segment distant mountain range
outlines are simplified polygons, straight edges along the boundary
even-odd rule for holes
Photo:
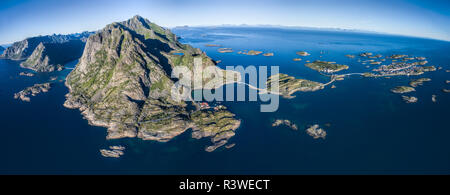
[[[191,28],[217,28],[224,27],[233,28],[231,27],[240,28],[246,27],[253,28],[271,28],[288,29],[309,30],[333,31],[354,32],[368,33],[379,34],[385,34],[379,32],[366,30],[354,29],[336,28],[314,27],[294,26],[273,25],[266,24],[266,25],[263,24],[257,25],[239,24],[241,25],[228,24],[225,24],[221,25],[215,25],[195,26],[190,26],[186,25],[182,26],[176,26],[170,29]]]
[[[66,35],[52,35],[32,37],[21,41],[16,42],[4,50],[0,58],[15,60],[26,60],[21,65],[22,67],[32,69],[39,72],[50,72],[58,69],[57,67],[61,68],[64,64],[80,57],[84,48],[85,43],[87,39],[94,32],[84,32],[82,33],[78,33]]]

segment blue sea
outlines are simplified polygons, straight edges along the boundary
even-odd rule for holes
[[[31,72],[19,67],[19,61],[0,60],[0,146],[2,153],[0,160],[0,174],[450,174],[450,94],[441,91],[449,88],[450,73],[444,71],[450,69],[450,42],[390,35],[324,30],[311,30],[287,28],[249,27],[185,27],[173,29],[183,43],[187,43],[204,50],[213,60],[221,60],[220,67],[231,66],[279,66],[281,73],[321,82],[327,82],[329,78],[305,67],[306,60],[322,60],[331,61],[351,66],[342,73],[370,71],[355,59],[346,58],[346,54],[356,55],[362,52],[371,52],[384,55],[403,54],[426,57],[430,64],[443,69],[420,76],[403,76],[388,78],[365,78],[355,75],[335,83],[336,89],[328,88],[314,92],[298,92],[293,99],[281,99],[278,111],[271,113],[260,113],[261,102],[222,102],[243,122],[231,141],[237,145],[230,149],[219,149],[211,153],[204,151],[205,146],[210,145],[210,139],[191,139],[190,130],[166,143],[133,139],[106,140],[106,128],[89,126],[78,111],[64,108],[65,95],[68,91],[63,81],[71,69],[53,73],[39,73],[34,77],[19,76],[20,71]],[[412,94],[420,100],[413,104],[405,104],[400,95],[391,93],[390,89],[399,85],[407,85],[412,78],[429,77],[432,81],[416,88]],[[47,82],[51,76],[58,76],[51,90],[31,98],[31,103],[13,99],[13,94],[33,84]],[[100,155],[99,149],[105,149],[112,145],[126,146],[125,155],[117,159],[105,158]],[[306,126],[317,123],[327,131],[327,139],[314,139],[305,133]],[[288,119],[299,125],[299,130],[295,131],[283,126],[272,128],[271,123],[276,119]],[[250,49],[274,53],[274,57],[240,55],[235,52]],[[235,53],[219,53],[215,47],[206,47],[205,44],[217,44],[234,49]],[[298,51],[308,51],[311,55],[298,62],[292,61]],[[430,98],[435,93],[438,102],[433,103]],[[65,65],[70,68],[76,65],[75,61]]]

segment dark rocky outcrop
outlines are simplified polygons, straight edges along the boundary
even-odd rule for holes
[[[67,63],[80,57],[84,48],[85,43],[87,39],[93,32],[84,32],[82,33],[63,35],[56,35],[40,36],[28,38],[22,41],[16,42],[6,49],[0,57],[1,58],[15,60],[27,60],[21,63],[22,67],[31,69],[40,72],[50,72],[62,68],[63,64]]]
[[[13,60],[24,60],[28,58],[33,52],[37,46],[41,43],[64,43],[73,40],[80,40],[85,42],[88,36],[92,34],[92,32],[84,32],[80,33],[65,35],[54,35],[40,36],[28,38],[24,40],[13,43],[10,47],[8,47],[0,57]]]
[[[36,48],[30,57],[25,61],[21,63],[22,67],[34,70],[38,72],[51,72],[57,70],[61,70],[64,64],[79,58],[82,54],[84,47],[85,43],[80,40],[72,40],[62,43],[40,43]]]

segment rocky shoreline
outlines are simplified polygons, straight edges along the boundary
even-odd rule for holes
[[[402,99],[407,103],[416,103],[418,100],[418,98],[413,96],[408,96],[402,95]]]
[[[313,125],[306,129],[306,133],[315,139],[319,139],[320,138],[325,139],[327,134],[326,131],[321,128],[320,128],[318,124],[314,124],[316,125]]]
[[[300,51],[295,53],[300,56],[307,56],[312,55],[305,51]]]
[[[19,92],[14,94],[14,99],[19,99],[25,102],[30,102],[30,100],[31,100],[29,96],[35,96],[40,93],[45,93],[49,91],[51,87],[51,84],[49,83],[44,83],[42,84],[36,84],[23,90]]]
[[[407,93],[415,91],[416,90],[412,87],[406,86],[398,86],[396,87],[390,90],[392,91],[390,92],[402,94],[404,93]]]
[[[35,75],[32,73],[20,72],[19,75],[22,76],[32,77]]]
[[[114,158],[118,158],[124,155],[124,153],[125,147],[121,146],[110,146],[109,149],[101,149],[100,152],[103,157]]]
[[[206,137],[211,138],[212,146],[207,147],[207,151],[212,151],[226,144],[230,138],[235,135],[235,131],[240,125],[241,121],[236,119],[234,115],[223,107],[218,107],[202,109],[194,102],[175,97],[171,93],[172,88],[175,84],[175,80],[170,76],[174,67],[184,67],[194,75],[202,68],[203,74],[198,77],[193,76],[191,81],[195,89],[214,89],[228,83],[238,82],[241,77],[234,72],[228,72],[216,66],[215,62],[199,49],[180,43],[173,33],[139,16],[135,16],[131,19],[118,23],[112,23],[88,38],[84,52],[77,66],[68,76],[65,83],[69,90],[64,106],[73,109],[79,109],[84,118],[93,126],[99,126],[107,128],[107,139],[136,138],[161,142],[166,142],[181,134],[189,129],[193,130],[192,137],[198,139]],[[231,48],[219,48],[219,51],[228,52]],[[158,47],[149,50],[149,45]],[[198,67],[197,62],[201,63]]]
[[[272,127],[276,127],[282,125],[287,126],[287,127],[292,129],[293,130],[298,130],[298,129],[297,125],[290,121],[291,120],[286,120],[279,119],[275,120],[272,124]]]
[[[429,78],[418,78],[420,79],[415,79],[410,82],[409,84],[410,86],[415,88],[415,87],[423,85],[424,82],[428,82],[432,80]]]
[[[297,79],[294,77],[290,76],[286,74],[278,73],[280,74],[273,75],[268,78],[266,84],[267,88],[266,91],[270,93],[273,91],[279,93],[282,97],[290,99],[296,97],[291,95],[299,91],[306,92],[311,92],[319,90],[324,89],[324,84],[317,82],[307,80],[303,79]],[[278,81],[278,89],[276,89],[276,83],[274,83]]]

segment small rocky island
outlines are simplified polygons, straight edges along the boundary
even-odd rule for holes
[[[221,47],[221,45],[217,44],[205,44],[206,47]]]
[[[232,143],[227,145],[224,147],[227,149],[233,148],[236,144],[234,143]]]
[[[366,52],[359,54],[359,56],[364,57],[368,57],[373,55],[374,54],[369,52]]]
[[[23,90],[19,92],[14,94],[14,98],[17,99],[21,99],[21,100],[26,102],[30,102],[30,97],[28,96],[35,96],[40,93],[42,92],[45,93],[49,91],[51,87],[51,84],[49,83],[44,83],[42,84],[36,84]]]
[[[274,53],[264,53],[263,56],[269,57],[274,56]]]
[[[415,79],[410,82],[409,84],[410,86],[415,88],[415,87],[423,85],[424,82],[428,82],[432,80],[429,78],[418,78],[420,79]]]
[[[391,92],[396,93],[401,93],[399,94],[406,93],[407,93],[415,91],[416,90],[412,87],[406,86],[398,86],[396,87],[392,89],[391,88]]]
[[[100,152],[103,157],[116,158],[118,158],[125,154],[124,153],[125,147],[121,146],[110,146],[109,149],[101,149]]]
[[[276,127],[282,125],[286,126],[292,129],[293,130],[298,130],[298,129],[297,125],[290,121],[291,120],[286,120],[279,119],[275,120],[272,124],[272,127]]]
[[[291,95],[299,91],[306,92],[310,92],[320,90],[324,88],[324,84],[317,82],[307,80],[303,79],[297,79],[294,77],[290,76],[286,74],[278,73],[280,74],[273,75],[268,78],[267,81],[266,86],[267,84],[267,88],[266,90],[270,93],[277,93],[285,98],[292,98],[296,97]],[[273,82],[275,82],[278,81],[278,86],[279,90],[278,90],[273,87],[277,85]]]
[[[233,49],[231,48],[220,48],[219,47],[218,52],[223,53],[232,53],[233,51]]]
[[[303,56],[309,56],[310,54],[308,52],[304,51],[300,51],[295,53],[298,55]]]
[[[21,72],[18,74],[21,76],[33,77],[35,75],[33,73]]]
[[[407,103],[414,103],[418,101],[418,98],[413,96],[408,96],[402,95],[402,99]]]
[[[254,56],[259,55],[263,53],[262,51],[250,50],[249,51],[245,50],[243,51],[239,51],[238,54],[248,55],[250,56]],[[267,53],[269,54],[265,54],[265,56],[273,56],[273,53]]]
[[[432,102],[437,102],[436,96],[437,98],[437,96],[433,94],[432,97]]]
[[[355,58],[357,56],[348,54],[344,56],[348,57],[346,58]]]
[[[305,66],[317,71],[327,73],[332,73],[337,72],[343,70],[345,70],[349,68],[347,65],[343,65],[337,64],[333,62],[329,62],[317,60],[313,62],[305,64]]]
[[[320,128],[318,124],[314,124],[316,125],[313,125],[306,129],[306,133],[315,139],[319,139],[320,138],[325,139],[327,134],[326,131],[321,128]]]

